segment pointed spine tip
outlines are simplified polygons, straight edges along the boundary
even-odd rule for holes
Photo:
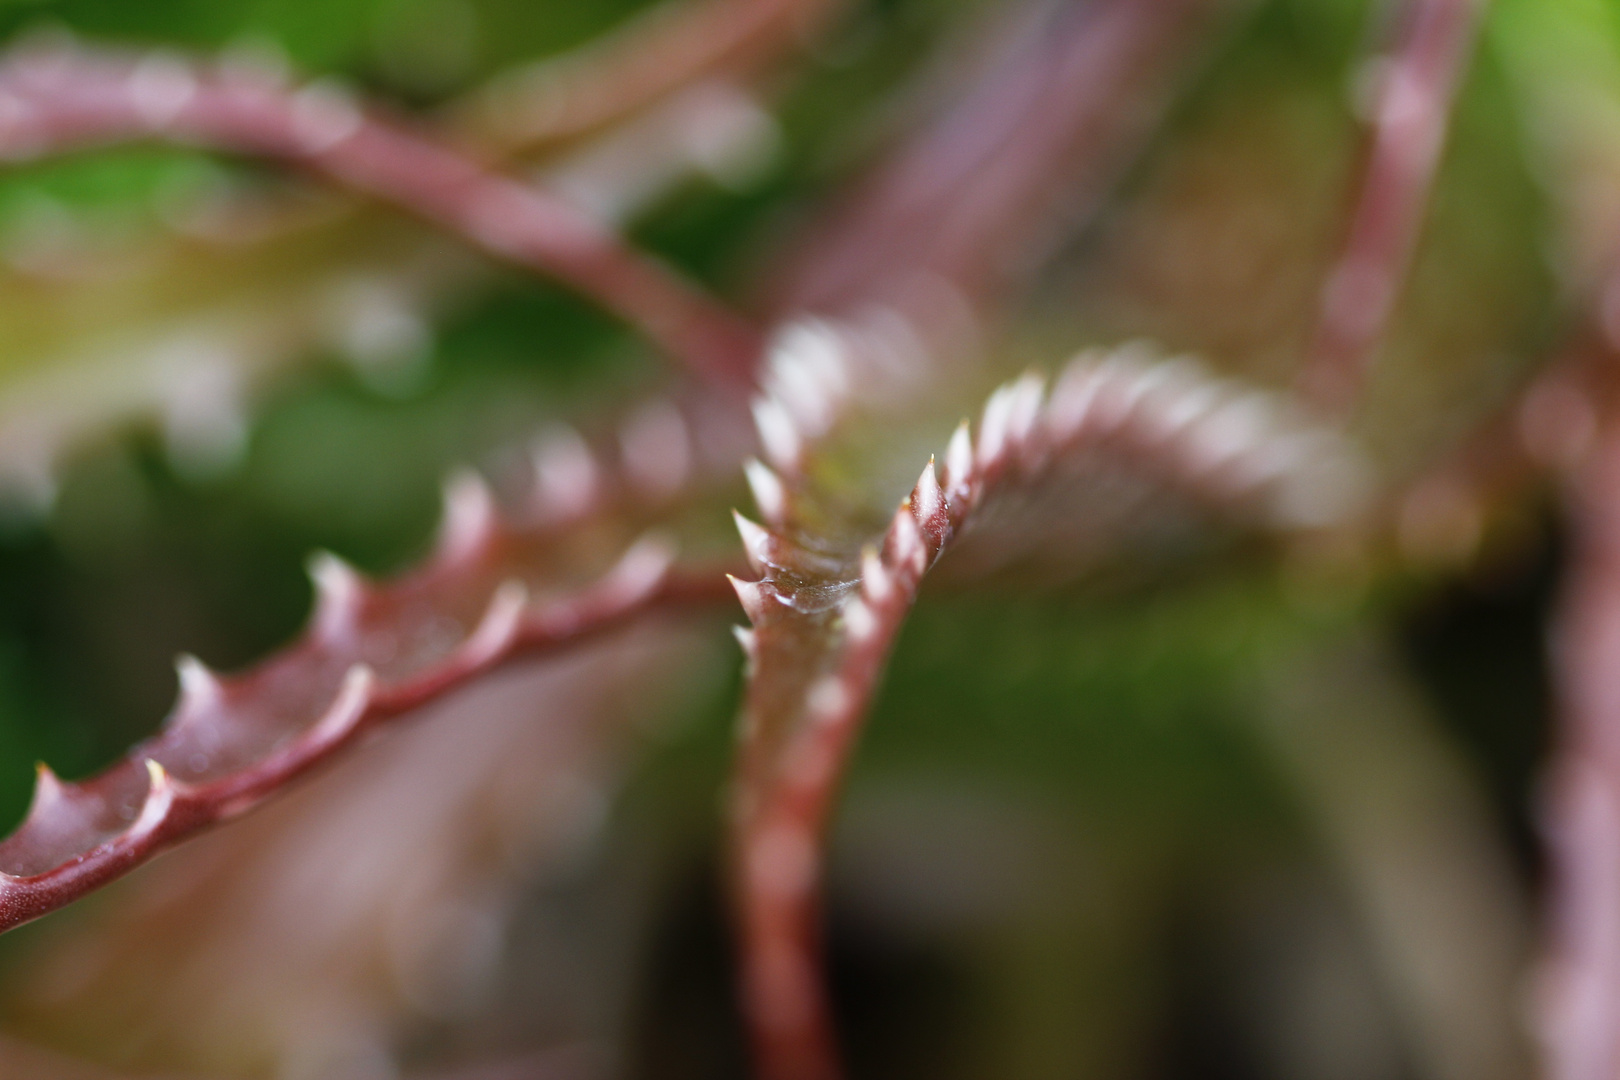
[[[558,425],[535,442],[531,455],[531,466],[535,476],[534,509],[541,518],[548,521],[565,521],[584,516],[599,502],[602,485],[600,468],[592,451],[577,431],[566,425]]]
[[[645,534],[630,546],[607,575],[606,585],[626,603],[638,601],[657,589],[665,580],[677,557],[678,549],[674,539],[665,532],[654,530]]]
[[[786,472],[796,472],[802,450],[802,438],[791,412],[776,398],[762,395],[754,400],[751,407],[761,447],[773,466]]]
[[[974,452],[969,422],[964,418],[954,432],[947,447],[944,465],[944,484],[952,498],[962,498],[969,489],[974,469]]]
[[[452,475],[445,485],[443,499],[444,510],[436,551],[436,558],[441,564],[456,565],[481,555],[493,538],[496,526],[495,500],[487,484],[475,471],[465,470]]]
[[[843,619],[845,631],[850,641],[859,644],[870,640],[878,629],[878,621],[870,606],[862,599],[858,597],[848,602],[843,611]]]
[[[1045,394],[1045,379],[1039,372],[1028,372],[1012,384],[1007,419],[1007,438],[1015,452],[1025,449],[1040,417]]]
[[[920,574],[926,569],[929,554],[925,540],[913,510],[903,505],[896,513],[890,531],[892,561],[899,567],[910,567],[913,573]]]
[[[1068,363],[1052,387],[1046,411],[1047,437],[1055,442],[1067,442],[1081,436],[1092,415],[1092,409],[1107,374],[1099,350],[1090,350],[1080,354]]]
[[[180,698],[176,717],[191,717],[216,707],[223,698],[223,687],[220,679],[210,668],[194,655],[187,653],[177,657],[175,663],[180,689]]]
[[[518,631],[529,602],[529,590],[526,584],[516,579],[508,579],[498,586],[477,626],[464,642],[461,649],[463,660],[477,667],[488,662],[511,645]]]
[[[375,672],[367,663],[356,663],[347,670],[338,692],[324,714],[311,728],[305,737],[317,750],[329,747],[347,737],[357,728],[373,699],[377,683]]]
[[[745,476],[757,509],[766,522],[779,526],[785,521],[787,507],[786,493],[782,481],[774,471],[756,458],[749,458],[744,465]]]
[[[880,606],[888,600],[893,592],[894,586],[892,573],[884,563],[877,549],[871,545],[863,549],[861,560],[862,593],[865,600],[871,605]]]
[[[314,634],[323,642],[348,641],[356,632],[366,589],[364,581],[358,571],[336,555],[322,551],[312,555],[306,568],[317,593],[312,621]],[[182,691],[185,687],[186,670],[181,670]]]
[[[763,574],[769,563],[772,544],[771,534],[764,528],[733,509],[733,518],[744,548],[745,555],[754,573]]]
[[[165,768],[154,758],[143,759],[149,783],[140,813],[125,835],[132,840],[139,840],[149,835],[158,828],[167,817],[175,797],[175,786]]]
[[[35,784],[25,819],[30,820],[50,809],[65,798],[65,786],[46,762],[40,761],[35,764]]]
[[[911,500],[911,508],[917,520],[922,523],[938,523],[946,513],[946,503],[944,493],[938,481],[934,457],[931,456],[928,463],[922,471],[912,493]]]
[[[620,451],[625,473],[633,486],[650,499],[672,498],[686,483],[690,474],[694,449],[688,422],[677,407],[667,400],[657,400],[643,406],[626,419],[619,431]]]
[[[758,626],[763,619],[767,610],[767,587],[763,581],[745,581],[727,573],[727,578],[735,591],[747,617],[753,625]]]
[[[802,432],[812,438],[823,435],[832,424],[848,391],[848,376],[845,358],[846,345],[842,334],[831,324],[819,319],[809,319],[791,324],[770,343],[763,383],[769,396],[784,404]]]
[[[981,471],[1000,464],[1006,447],[1007,426],[1012,404],[1012,385],[1003,385],[993,392],[985,404],[980,419],[978,443],[976,450],[977,466]]]

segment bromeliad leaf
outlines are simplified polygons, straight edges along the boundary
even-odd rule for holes
[[[160,734],[133,747],[125,759],[83,783],[63,783],[41,765],[32,806],[20,828],[0,843],[0,931],[37,918],[117,878],[175,843],[256,806],[384,722],[405,716],[519,654],[554,651],[626,623],[651,609],[702,607],[725,595],[718,570],[674,572],[671,540],[651,533],[626,547],[628,524],[678,521],[675,516],[637,516],[624,508],[643,498],[634,478],[607,471],[583,445],[557,436],[535,464],[536,484],[515,525],[503,518],[482,481],[467,476],[450,487],[436,550],[423,567],[396,582],[376,587],[335,557],[323,554],[310,564],[317,600],[303,637],[243,675],[220,678],[192,657],[179,661],[180,696]]]
[[[812,479],[818,447],[793,439],[791,483],[757,462],[749,472],[766,526],[738,517],[739,532],[758,581],[732,581],[752,626],[738,632],[750,669],[735,782],[732,829],[744,948],[743,986],[763,1075],[773,1080],[840,1076],[826,997],[817,972],[817,888],[823,835],[833,800],[891,648],[926,573],[949,551],[981,549],[957,577],[981,574],[1038,548],[1044,522],[1063,509],[1088,518],[1089,534],[1127,545],[1131,526],[1162,515],[1117,516],[1113,529],[1097,529],[1097,517],[1120,506],[1117,482],[1100,498],[1086,499],[1076,480],[1131,478],[1142,492],[1178,498],[1210,516],[1263,529],[1317,528],[1341,522],[1357,512],[1358,457],[1341,436],[1293,416],[1271,395],[1201,375],[1186,361],[1144,362],[1138,349],[1083,354],[1064,369],[1048,396],[1043,378],[1029,375],[995,391],[984,407],[975,436],[964,421],[945,450],[943,470],[931,458],[884,530],[863,534],[860,514],[830,509],[843,501]],[[792,425],[787,406],[767,401],[759,411],[764,445],[789,441],[765,428]],[[1070,564],[1096,560],[1096,544],[1067,551]],[[859,372],[846,371],[823,382],[860,384]],[[823,352],[823,365],[850,354]]]

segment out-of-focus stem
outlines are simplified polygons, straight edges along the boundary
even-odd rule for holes
[[[1552,863],[1549,940],[1540,982],[1539,1024],[1546,1057],[1544,1075],[1550,1080],[1609,1080],[1620,1072],[1620,430],[1611,417],[1592,450],[1570,478],[1569,500],[1573,534],[1571,560],[1552,636],[1560,722],[1544,829]]]
[[[752,625],[739,635],[750,666],[736,770],[733,839],[742,933],[743,996],[762,1080],[834,1080],[841,1075],[828,995],[819,970],[821,853],[829,818],[891,648],[928,569],[971,526],[992,526],[997,500],[1015,491],[1029,495],[1064,464],[1103,452],[1218,509],[1257,513],[1284,528],[1327,523],[1298,493],[1319,491],[1345,472],[1326,430],[1291,429],[1259,394],[1248,399],[1246,415],[1273,419],[1244,425],[1241,435],[1219,421],[1223,396],[1200,378],[1162,379],[1163,372],[1085,353],[1070,364],[1047,398],[1041,378],[1029,375],[992,394],[981,415],[976,438],[964,422],[945,453],[943,476],[931,460],[885,532],[857,556],[829,542],[807,549],[798,541],[813,531],[794,516],[809,490],[764,477],[755,486],[768,527],[738,519],[744,545],[761,580],[733,583]],[[1277,450],[1291,444],[1317,447],[1276,470]],[[1212,424],[1225,432],[1212,443]]]
[[[1211,0],[1166,0],[1154,3],[1102,0],[1086,4],[1032,3],[992,29],[992,44],[974,80],[944,111],[853,193],[840,213],[818,230],[788,280],[783,308],[833,311],[919,278],[943,279],[975,303],[994,303],[1028,275],[1078,223],[1088,220],[1119,175],[1153,131],[1198,49],[1218,23],[1217,12],[1242,5]]]
[[[707,379],[731,385],[748,383],[758,350],[758,335],[744,320],[661,263],[627,246],[613,232],[560,198],[487,170],[458,151],[420,132],[373,115],[337,88],[315,84],[295,92],[260,74],[203,66],[164,52],[136,58],[53,45],[22,50],[0,61],[0,156],[21,159],[124,140],[156,138],[287,161],[433,222],[497,256],[556,277],[638,328],[647,337]]]
[[[626,625],[654,611],[712,607],[726,592],[718,567],[672,575],[666,545],[653,539],[631,548],[614,568],[584,589],[542,601],[531,600],[522,567],[527,541],[548,532],[520,533],[497,519],[481,486],[465,485],[449,500],[438,550],[422,570],[378,589],[333,559],[314,568],[318,601],[302,639],[242,675],[220,678],[195,661],[181,663],[181,694],[161,733],[133,747],[124,759],[84,781],[65,784],[41,766],[30,810],[20,827],[0,842],[0,933],[54,911],[110,883],[168,848],[262,803],[353,745],[369,729],[402,718],[517,657],[557,651]],[[423,620],[436,612],[441,635],[452,626],[461,637],[423,645]]]
[[[495,153],[509,155],[534,145],[575,137],[625,118],[681,88],[716,73],[743,74],[793,47],[843,5],[839,0],[671,0],[631,20],[616,31],[577,50],[504,73],[448,110],[452,122]]]
[[[1457,90],[1470,53],[1484,0],[1406,0],[1394,43],[1387,55],[1372,61],[1377,80],[1372,92],[1370,143],[1344,246],[1323,287],[1315,335],[1300,382],[1301,393],[1325,411],[1344,414],[1354,406],[1375,351],[1386,330],[1419,233]]]

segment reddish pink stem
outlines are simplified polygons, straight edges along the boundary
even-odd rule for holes
[[[1548,952],[1542,971],[1540,1018],[1548,1080],[1610,1080],[1620,1073],[1620,661],[1620,432],[1610,430],[1576,473],[1572,481],[1573,557],[1552,636],[1561,719],[1545,828],[1553,869]]]
[[[748,739],[739,760],[740,802],[736,837],[743,946],[743,987],[761,1080],[837,1080],[842,1075],[834,1026],[819,969],[821,919],[817,890],[822,839],[839,787],[896,635],[913,603],[923,576],[942,548],[965,507],[953,516],[929,468],[918,488],[900,508],[879,550],[866,560],[859,599],[843,607],[845,643],[836,651],[834,663],[804,689],[803,720],[784,732],[774,755],[767,755],[761,738]],[[794,631],[775,622],[774,613],[755,614],[757,647],[776,652]],[[747,708],[757,724],[769,694],[753,683]],[[752,595],[775,595],[778,585],[762,583]]]
[[[1153,131],[1223,5],[1212,0],[1099,0],[1093,3],[1029,3],[998,27],[982,64],[960,97],[857,190],[844,208],[813,236],[783,299],[785,309],[839,310],[919,277],[938,276],[981,304],[1001,299],[1101,204],[1110,187]]]
[[[262,75],[196,64],[165,52],[136,58],[69,47],[33,47],[0,61],[0,156],[18,159],[130,139],[156,138],[288,161],[439,225],[497,256],[554,276],[617,314],[704,377],[729,385],[747,385],[759,350],[758,334],[746,322],[658,261],[625,245],[615,234],[558,197],[483,168],[469,157],[418,131],[378,117],[335,88],[315,84],[295,92]]]
[[[333,561],[317,571],[318,602],[304,639],[247,673],[222,680],[195,663],[181,665],[182,693],[162,732],[133,748],[124,760],[84,782],[65,784],[42,768],[27,819],[0,843],[0,933],[46,914],[108,884],[176,843],[249,810],[345,750],[370,730],[413,712],[519,656],[553,652],[626,625],[655,610],[711,605],[726,595],[719,572],[669,575],[669,558],[655,543],[634,548],[613,571],[583,590],[541,603],[530,602],[525,582],[526,538],[508,529],[471,500],[453,501],[438,555],[424,570],[384,588],[373,588]],[[464,618],[482,602],[483,614],[473,623]]]
[[[751,665],[737,769],[734,839],[743,936],[743,994],[763,1080],[836,1080],[841,1074],[827,992],[820,977],[819,863],[829,816],[889,653],[926,573],[957,537],[995,528],[996,502],[1009,494],[1039,500],[1043,483],[1100,454],[1224,513],[1240,513],[1287,528],[1342,520],[1356,511],[1347,504],[1327,519],[1319,507],[1301,519],[1299,498],[1345,478],[1345,451],[1325,429],[1298,424],[1264,394],[1239,400],[1211,380],[1189,375],[1171,376],[1146,364],[1083,355],[1068,367],[1047,398],[1041,379],[1030,375],[993,393],[981,415],[976,441],[965,423],[949,443],[942,477],[931,460],[877,545],[855,557],[801,544],[808,531],[795,508],[814,492],[805,484],[784,491],[773,478],[755,484],[770,528],[739,519],[743,540],[761,580],[734,583],[752,626],[740,636]],[[1262,418],[1233,440],[1232,409]],[[1279,471],[1277,450],[1289,446],[1312,447]]]
[[[1374,61],[1379,73],[1373,96],[1370,147],[1346,242],[1324,285],[1315,336],[1301,380],[1302,393],[1324,410],[1343,413],[1354,405],[1379,341],[1383,338],[1414,250],[1443,145],[1453,103],[1474,38],[1482,0],[1408,0],[1401,12],[1401,23],[1389,55]]]

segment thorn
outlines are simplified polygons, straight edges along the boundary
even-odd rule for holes
[[[810,319],[789,325],[770,344],[765,383],[768,396],[781,403],[794,418],[799,428],[814,438],[826,432],[836,417],[839,400],[847,393],[848,379],[845,369],[843,338],[831,324],[819,319]]]
[[[755,633],[751,628],[740,625],[733,625],[731,629],[733,634],[749,663],[754,663],[757,659],[757,639]]]
[[[190,701],[210,705],[217,701],[222,693],[221,683],[217,675],[205,664],[193,654],[186,653],[177,657],[175,664],[183,697]]]
[[[355,729],[370,703],[376,686],[376,677],[372,667],[363,663],[356,663],[349,668],[336,696],[323,715],[308,731],[302,741],[315,748],[324,749],[333,745],[345,738]]]
[[[445,486],[443,498],[444,510],[434,559],[442,565],[459,565],[483,552],[495,534],[496,514],[494,498],[484,480],[475,471],[465,470],[453,475]]]
[[[1025,450],[1040,414],[1046,381],[1039,373],[1029,372],[1012,384],[1007,419],[1007,439],[1014,452]]]
[[[520,580],[508,579],[498,586],[477,626],[457,651],[459,658],[473,667],[480,666],[492,659],[510,644],[516,632],[529,601],[529,588]]]
[[[600,487],[599,470],[594,456],[581,436],[568,425],[559,425],[536,442],[531,458],[536,480],[535,496],[538,510],[549,519],[571,520],[587,513],[596,501]]]
[[[316,155],[332,150],[358,132],[364,123],[363,115],[352,94],[333,80],[322,80],[310,84],[292,97],[290,125],[302,153]]]
[[[1234,395],[1201,419],[1196,427],[1196,439],[1210,468],[1223,467],[1265,443],[1281,426],[1281,419],[1272,401],[1264,394],[1248,392]]]
[[[1177,438],[1191,425],[1211,412],[1226,398],[1227,390],[1221,381],[1210,375],[1194,357],[1178,357],[1164,363],[1165,377],[1158,386],[1152,408],[1144,418],[1149,425],[1151,438],[1162,442]]]
[[[44,761],[38,761],[35,767],[36,781],[24,821],[31,820],[38,815],[43,814],[66,798],[65,786],[50,767]]]
[[[1047,410],[1047,425],[1049,437],[1056,442],[1064,442],[1076,437],[1087,420],[1107,372],[1099,363],[1101,355],[1098,350],[1087,350],[1069,362],[1053,386]]]
[[[176,658],[175,665],[179,682],[179,699],[167,726],[174,727],[194,720],[202,715],[215,709],[223,699],[224,691],[219,677],[205,664],[192,654],[182,654]]]
[[[311,629],[315,637],[324,642],[345,642],[351,640],[358,628],[358,619],[366,589],[363,578],[353,567],[339,557],[328,552],[318,552],[309,559],[307,571],[315,587],[316,597]],[[182,689],[184,693],[186,672],[182,671]]]
[[[911,566],[916,574],[920,574],[926,569],[929,553],[917,521],[909,507],[903,506],[898,509],[891,525],[890,534],[893,545],[893,561],[898,566]]]
[[[894,585],[892,573],[884,564],[876,548],[870,545],[863,549],[861,560],[862,582],[862,591],[866,600],[873,605],[882,605],[892,594]]]
[[[824,388],[801,360],[789,352],[773,353],[767,373],[767,391],[770,399],[781,403],[792,416],[797,426],[814,437],[824,433],[832,418],[834,406]]]
[[[830,395],[839,396],[848,391],[849,378],[846,366],[846,338],[834,324],[824,319],[811,317],[793,323],[784,329],[769,346],[774,368],[777,358],[790,358],[802,370],[803,376]]]
[[[655,530],[643,535],[629,548],[604,578],[604,583],[624,604],[632,603],[648,595],[663,582],[677,555],[676,543],[665,533]]]
[[[843,612],[843,620],[846,633],[850,640],[857,643],[865,642],[874,634],[878,627],[877,619],[872,610],[863,600],[857,597],[845,605]]]
[[[144,762],[149,779],[149,786],[139,815],[123,836],[133,840],[142,840],[158,828],[167,816],[175,796],[175,787],[163,766],[155,758],[146,758]]]
[[[745,476],[757,507],[764,520],[779,527],[786,519],[786,494],[782,482],[775,472],[756,458],[749,458],[744,464]]]
[[[808,690],[806,700],[806,711],[811,722],[821,724],[835,722],[843,717],[850,705],[850,694],[842,679],[836,675],[826,675],[817,680]]]
[[[768,459],[780,470],[796,473],[802,448],[802,440],[793,418],[786,408],[775,398],[764,396],[754,399],[751,407],[761,445]]]
[[[945,486],[952,496],[959,499],[965,497],[969,489],[973,472],[973,447],[969,422],[964,418],[954,432],[947,447],[945,461]]]
[[[1012,405],[1012,389],[1010,385],[1004,385],[992,393],[985,406],[981,418],[977,455],[977,464],[981,471],[999,463],[1005,450],[1009,415]]]
[[[741,538],[746,556],[752,569],[757,573],[764,574],[768,562],[772,541],[771,535],[767,530],[750,520],[734,509],[733,514],[735,524]]]
[[[758,626],[765,616],[767,609],[767,587],[763,581],[744,581],[731,574],[726,575],[735,590],[745,612],[753,625]]]
[[[1104,434],[1116,431],[1128,424],[1145,398],[1175,377],[1175,369],[1172,365],[1158,361],[1156,354],[1147,351],[1143,348],[1118,358],[1108,369],[1108,378],[1102,389],[1103,395],[1098,421]],[[1145,357],[1147,362],[1136,362],[1136,356]]]
[[[921,473],[912,493],[911,506],[914,515],[919,522],[925,524],[934,524],[937,518],[945,516],[947,509],[945,498],[938,482],[934,458],[931,455],[929,461]]]
[[[142,122],[152,129],[160,130],[169,126],[195,98],[198,83],[189,66],[182,59],[167,51],[154,50],[140,60],[130,75],[128,89],[131,105]]]
[[[656,401],[641,408],[626,421],[620,432],[620,445],[626,472],[633,483],[651,499],[670,498],[686,483],[691,463],[691,441],[687,424],[680,411],[667,401]]]

